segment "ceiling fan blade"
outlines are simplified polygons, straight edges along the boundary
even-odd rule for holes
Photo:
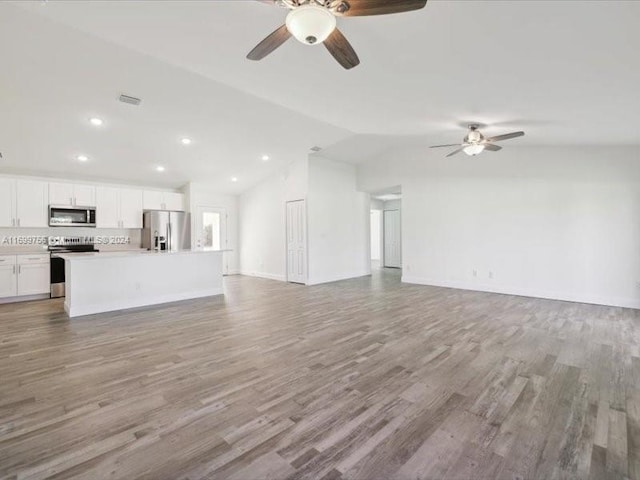
[[[450,147],[457,147],[461,145],[459,144],[448,144],[446,145],[439,145],[431,146],[428,148],[433,148]]]
[[[336,28],[328,38],[324,41],[324,45],[335,59],[346,69],[350,69],[360,64],[360,61],[355,51],[351,45],[341,32]]]
[[[487,142],[493,142],[506,140],[523,136],[526,134],[522,131],[518,131],[520,132],[515,132],[507,134],[500,135],[484,140]]]
[[[421,9],[425,7],[427,0],[344,0],[335,2],[334,12],[339,16],[360,16],[379,15],[392,14],[412,11]]]
[[[247,56],[248,59],[258,61],[270,54],[288,40],[291,36],[291,34],[285,25],[283,25],[268,36],[253,49]]]
[[[484,149],[490,151],[498,151],[502,149],[503,147],[497,145],[489,144],[491,143],[486,143],[482,145],[484,145]]]
[[[445,156],[447,157],[451,157],[461,152],[462,152],[465,147],[462,147],[452,152]]]

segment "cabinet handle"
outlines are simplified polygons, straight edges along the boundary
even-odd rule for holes
[[[17,226],[20,226],[20,220],[18,217],[17,222]]]
[[[21,265],[18,265],[18,274],[21,274]]]
[[[16,222],[15,218],[12,218],[12,227],[15,227]]]
[[[16,268],[14,264],[13,266],[13,273],[15,276],[16,272]]]

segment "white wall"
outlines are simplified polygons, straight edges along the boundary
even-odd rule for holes
[[[371,191],[398,184],[402,184],[403,281],[408,282],[640,308],[640,159],[636,147],[556,147],[524,148],[511,145],[498,153],[489,153],[473,158],[462,155],[448,159],[427,149],[411,149],[388,152],[386,156],[361,164],[358,173],[359,188]]]
[[[370,249],[370,254],[371,260],[380,261],[382,256],[381,252],[382,244],[382,211],[379,209],[375,209],[371,208],[370,225],[371,236]]]
[[[186,202],[191,213],[192,248],[196,247],[196,220],[195,216],[199,205],[224,209],[227,215],[227,246],[222,248],[227,248],[232,251],[225,253],[225,260],[228,265],[228,274],[239,274],[239,218],[238,197],[233,195],[227,195],[218,193],[210,186],[206,184],[193,182],[186,185],[183,190],[186,196]]]
[[[284,171],[272,176],[241,195],[239,200],[240,222],[240,269],[242,274],[284,281],[286,276],[286,201],[306,199],[308,186],[308,159],[292,162]]]
[[[370,198],[368,194],[356,190],[356,168],[352,165],[313,156],[309,161],[308,226],[309,250],[309,265],[308,284],[316,284],[356,277],[370,274]]]
[[[262,182],[240,196],[240,265],[243,274],[286,281],[286,201],[306,199],[307,204],[308,255],[308,273],[307,284],[315,284],[370,274],[369,195],[356,190],[356,170],[354,166],[314,156],[289,165],[284,171]]]

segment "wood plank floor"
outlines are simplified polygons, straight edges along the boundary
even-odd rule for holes
[[[66,320],[59,300],[0,306],[0,478],[19,479],[296,479],[567,479],[640,478],[640,311],[401,284],[397,271],[322,286],[306,287],[240,276],[226,278],[227,296]]]

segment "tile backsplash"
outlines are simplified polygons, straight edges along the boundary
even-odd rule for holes
[[[116,238],[120,242],[124,239],[128,239],[127,243],[118,243],[101,244],[96,247],[101,250],[123,250],[141,248],[142,244],[141,239],[142,229],[104,229],[81,227],[56,227],[54,228],[0,228],[0,255],[5,250],[20,251],[18,250],[32,251],[41,249],[46,251],[46,244],[32,244],[24,243],[35,237],[73,237],[100,237],[104,239]]]

